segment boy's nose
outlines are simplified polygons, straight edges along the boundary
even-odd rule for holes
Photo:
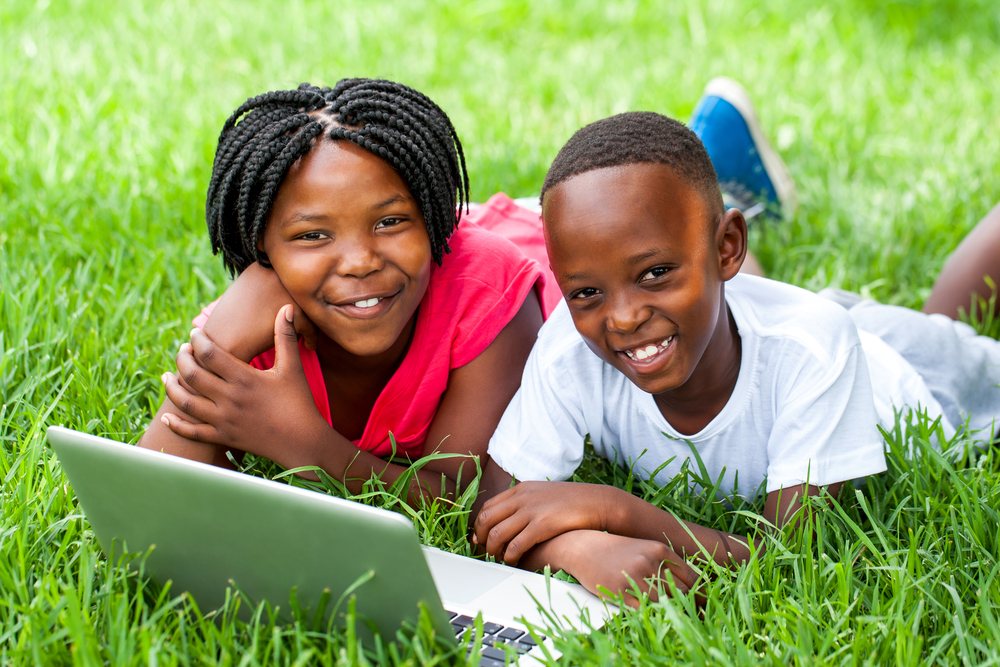
[[[337,271],[339,275],[361,278],[381,269],[385,263],[372,245],[361,242],[341,245],[341,253],[337,265]]]
[[[616,299],[608,310],[606,320],[606,327],[611,332],[625,334],[633,333],[649,316],[648,309],[640,304],[634,303],[626,299]]]

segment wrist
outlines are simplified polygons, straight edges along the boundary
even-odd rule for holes
[[[554,572],[561,570],[572,574],[576,567],[575,557],[579,547],[579,534],[588,531],[571,531],[556,536],[532,548],[520,560],[519,567],[536,572],[547,566]]]
[[[624,490],[611,486],[602,486],[603,502],[603,510],[601,514],[602,525],[597,529],[621,535],[627,534],[627,526],[631,513],[629,509],[636,498]]]

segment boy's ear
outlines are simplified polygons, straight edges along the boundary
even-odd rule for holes
[[[747,224],[742,212],[734,208],[728,210],[721,216],[716,234],[716,239],[719,255],[721,277],[726,282],[737,275],[745,259],[747,250]]]

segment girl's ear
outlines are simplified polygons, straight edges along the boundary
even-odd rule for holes
[[[745,259],[747,251],[747,224],[742,212],[734,208],[726,211],[720,219],[716,235],[719,257],[721,277],[724,281],[728,281],[738,273]]]

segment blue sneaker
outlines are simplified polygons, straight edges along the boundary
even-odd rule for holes
[[[782,209],[787,217],[793,214],[798,202],[794,183],[783,161],[767,140],[761,128],[752,102],[747,92],[738,82],[726,77],[717,77],[708,83],[693,113],[689,126],[703,142],[717,173],[726,208],[739,208],[748,220],[763,213],[765,217],[780,217]]]

